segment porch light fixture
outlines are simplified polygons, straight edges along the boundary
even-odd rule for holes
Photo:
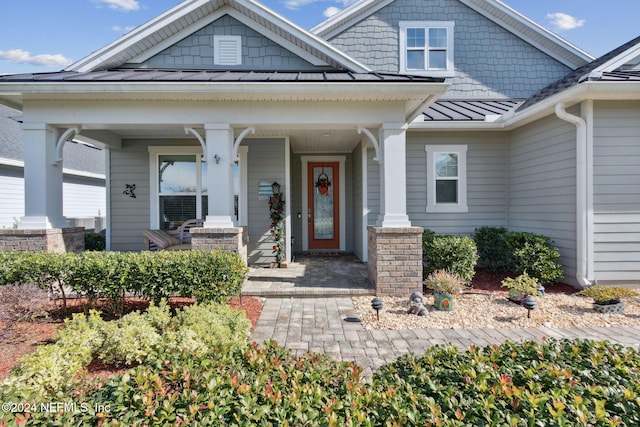
[[[280,187],[281,187],[279,183],[278,184],[275,180],[271,186],[273,195],[277,195],[280,194]]]
[[[219,157],[216,153],[214,156],[214,161],[215,159],[216,164],[219,164],[220,160],[221,160],[220,155]]]

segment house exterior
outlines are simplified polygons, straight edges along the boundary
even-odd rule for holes
[[[26,209],[19,230],[67,230],[60,206],[61,149],[70,137],[107,149],[107,239],[110,250],[142,250],[141,229],[174,227],[186,218],[204,218],[204,228],[194,230],[193,246],[204,248],[223,247],[239,251],[251,265],[272,260],[268,202],[272,182],[278,182],[284,195],[287,259],[296,251],[350,251],[366,262],[379,294],[401,294],[421,288],[421,233],[423,226],[439,233],[470,234],[479,226],[501,226],[550,236],[560,249],[567,282],[581,287],[596,282],[640,283],[640,128],[637,39],[597,60],[496,0],[362,0],[307,32],[252,0],[188,0],[58,73],[0,76],[0,102],[23,111],[25,175],[31,166],[35,173],[26,180]],[[135,198],[126,191],[135,184]]]
[[[104,216],[106,212],[105,167],[105,156],[103,151],[80,143],[66,143],[64,150],[65,162],[63,170],[63,215],[73,223],[98,232],[103,230]],[[2,199],[0,206],[0,228],[14,228],[24,215],[24,163],[22,145],[21,112],[0,105],[0,192]]]

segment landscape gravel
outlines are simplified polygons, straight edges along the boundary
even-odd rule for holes
[[[353,297],[353,303],[365,329],[388,330],[415,329],[450,329],[488,328],[497,329],[547,326],[553,328],[625,326],[640,326],[640,297],[626,300],[624,314],[601,314],[594,311],[591,298],[581,296],[564,294],[550,294],[536,297],[537,307],[531,311],[531,318],[527,318],[527,309],[508,300],[504,292],[499,293],[483,294],[464,293],[455,297],[453,311],[448,312],[436,310],[433,304],[433,295],[424,295],[424,304],[429,310],[428,316],[421,317],[407,313],[410,298],[381,297],[384,305],[380,313],[380,321],[376,317],[376,313],[371,306],[372,297]]]

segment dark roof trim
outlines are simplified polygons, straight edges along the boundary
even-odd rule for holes
[[[517,109],[521,111],[534,105],[554,95],[580,83],[590,80],[590,73],[617,56],[622,54],[632,47],[640,43],[640,36],[611,51],[590,63],[578,68],[561,79],[549,85],[531,97]],[[623,74],[632,75],[632,73],[626,72],[617,72],[615,73],[602,73],[603,77],[608,75],[617,74]],[[615,80],[606,80],[610,82]],[[595,80],[603,80],[596,78]],[[613,79],[613,76],[608,77]]]
[[[89,72],[80,72],[64,71],[52,73],[41,73],[0,76],[0,83],[35,82],[180,82],[313,82],[395,82],[444,82],[443,78],[387,73],[378,73],[374,72],[360,73],[345,71],[298,72],[292,71],[216,71],[198,70],[116,69],[112,70]]]

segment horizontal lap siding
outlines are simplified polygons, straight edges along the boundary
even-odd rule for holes
[[[506,138],[504,134],[496,133],[467,133],[410,133],[407,138],[407,210],[413,225],[431,229],[440,234],[472,234],[476,228],[484,226],[506,226],[506,184],[507,180],[506,165]],[[467,145],[467,183],[468,213],[426,213],[427,187],[427,170],[425,145],[439,145]]]
[[[14,224],[24,215],[24,190],[23,169],[10,166],[0,165],[0,193],[2,196],[2,203],[0,203],[0,228],[13,228]]]
[[[268,199],[260,200],[258,194],[258,185],[260,181],[265,180],[271,183],[277,181],[281,186],[281,192],[285,194],[285,145],[283,139],[276,140],[268,139],[245,139],[243,145],[248,145],[248,217],[249,231],[248,260],[249,264],[267,264],[275,261],[272,249],[274,242],[270,234],[270,224],[269,203]]]
[[[70,218],[75,218],[104,216],[106,213],[106,192],[104,180],[70,176],[65,178],[63,186],[63,212],[65,217]]]
[[[640,102],[603,102],[595,104],[594,123],[594,272],[596,280],[619,280],[640,282]]]
[[[518,231],[531,232],[549,237],[559,249],[567,283],[574,282],[576,263],[576,185],[575,145],[576,127],[553,117],[548,117],[518,129],[510,134],[509,165],[509,228]]]
[[[381,192],[380,183],[380,164],[376,161],[372,159],[375,157],[375,149],[367,149],[367,193],[369,212],[367,220],[368,220],[367,225],[376,225],[380,212],[380,196]]]
[[[110,150],[110,175],[111,179],[110,198],[111,215],[110,219],[111,227],[111,244],[110,249],[114,251],[137,251],[145,249],[143,242],[142,230],[150,228],[149,162],[148,143],[141,143],[137,144],[124,142],[121,150]],[[132,198],[122,193],[126,188],[125,184],[136,184],[135,192],[136,198]]]

